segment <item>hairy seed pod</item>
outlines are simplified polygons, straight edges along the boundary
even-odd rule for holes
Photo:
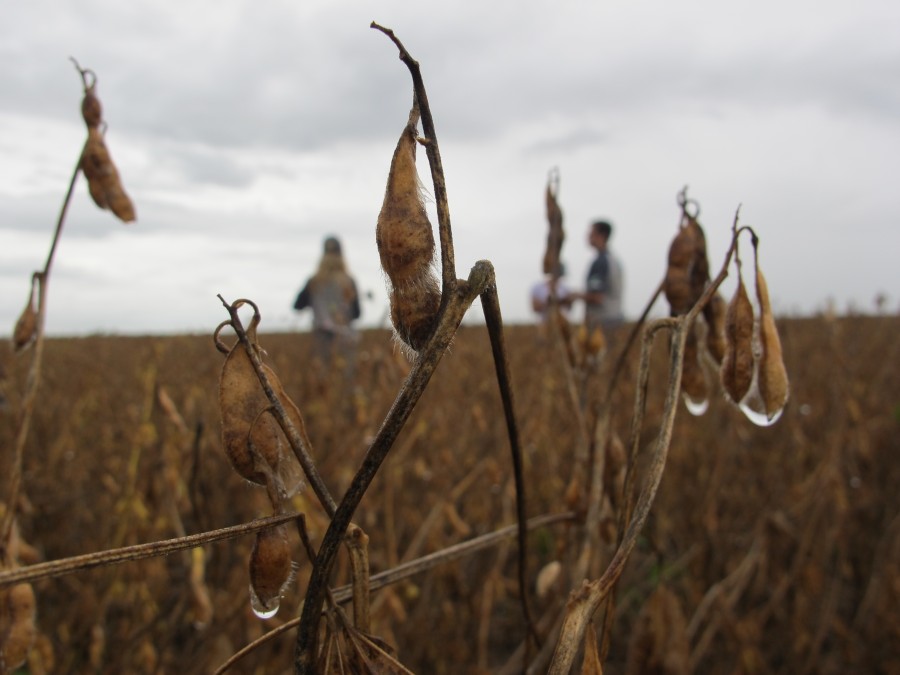
[[[710,355],[717,364],[721,364],[726,349],[725,336],[725,319],[727,308],[727,304],[723,297],[717,292],[704,307],[703,312],[707,325],[706,346]]]
[[[102,134],[98,128],[90,127],[88,131],[88,137],[83,150],[80,162],[80,166],[88,182],[89,191],[94,202],[102,209],[109,209],[123,222],[131,222],[135,220],[135,212],[132,202],[124,190],[117,170],[111,159]]]
[[[38,317],[34,302],[34,295],[32,291],[29,297],[28,303],[19,317],[14,328],[12,343],[14,352],[19,352],[31,344],[36,337]]]
[[[784,407],[789,395],[789,382],[783,359],[781,344],[771,307],[766,281],[757,264],[756,283],[756,291],[760,309],[760,331],[759,335],[761,351],[758,369],[758,384],[760,395],[764,404],[767,417],[771,419]]]
[[[435,250],[435,242],[432,227],[427,215],[415,163],[418,110],[415,106],[410,114],[409,122],[402,132],[394,153],[389,173],[383,204],[377,220],[376,239],[382,266],[390,282],[391,318],[398,337],[415,350],[421,349],[433,333],[440,303],[440,289],[432,266]]]
[[[681,389],[693,402],[707,401],[708,397],[708,386],[701,362],[698,342],[695,334],[692,329],[686,339],[683,356],[682,369]]]
[[[81,105],[81,110],[83,118],[88,128],[95,128],[99,127],[102,121],[102,106],[99,99],[94,92],[94,85],[85,89],[84,96]]]
[[[676,316],[686,313],[695,304],[702,294],[709,279],[709,267],[706,250],[705,234],[696,219],[690,218],[679,227],[679,231],[670,245],[667,261],[668,265],[664,285],[664,292],[669,303],[671,316]]]
[[[563,215],[556,196],[556,190],[554,186],[554,178],[558,179],[558,175],[552,175],[547,184],[545,192],[546,213],[548,222],[547,244],[543,261],[543,273],[548,274],[555,274],[559,271],[561,250],[565,236],[563,228]]]
[[[721,364],[720,374],[724,390],[734,403],[740,403],[749,391],[752,382],[754,368],[753,345],[753,327],[754,323],[753,308],[740,274],[736,291],[726,310],[725,325],[725,350]]]
[[[32,587],[29,583],[20,583],[0,592],[0,659],[0,663],[11,672],[24,663],[33,644],[37,633],[35,621],[36,609],[35,597]]]
[[[272,610],[277,608],[281,596],[291,578],[293,569],[286,527],[282,525],[258,531],[249,562],[249,574],[251,588],[263,610]]]
[[[270,405],[249,356],[241,343],[237,342],[228,353],[222,368],[219,383],[219,400],[222,423],[223,446],[234,470],[246,480],[262,485],[267,485],[275,473],[281,478],[285,492],[295,495],[302,483],[300,470],[295,457],[276,419],[266,411]],[[292,422],[302,438],[306,439],[305,426],[297,408],[287,396],[274,371],[263,363],[262,369]]]

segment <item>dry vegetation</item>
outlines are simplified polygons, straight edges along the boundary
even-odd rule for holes
[[[206,337],[46,339],[42,331],[52,259],[77,178],[84,173],[95,203],[128,223],[136,214],[103,141],[102,113],[93,72],[81,68],[88,138],[69,187],[45,267],[33,275],[29,298],[3,359],[2,475],[7,478],[0,518],[0,672],[42,673],[361,672],[607,673],[770,672],[892,672],[899,668],[900,534],[895,449],[900,424],[897,317],[774,320],[761,267],[758,232],[736,221],[720,268],[711,268],[697,203],[680,193],[681,217],[658,291],[669,303],[671,318],[636,323],[634,331],[604,336],[553,322],[548,334],[527,326],[503,327],[492,265],[479,260],[466,279],[457,279],[438,142],[418,66],[390,30],[373,25],[393,41],[413,78],[414,102],[391,167],[376,237],[390,292],[395,339],[385,331],[365,332],[353,374],[314,361],[308,335],[266,334],[261,310],[248,300],[222,301],[228,317]],[[426,149],[437,204],[442,280],[431,276],[434,236],[419,194],[415,157],[419,143]],[[556,172],[547,186],[548,245],[543,267],[554,270],[564,239]],[[729,272],[751,280],[728,302],[716,292]],[[460,329],[461,318],[479,296],[487,325]]]
[[[666,473],[649,523],[624,575],[606,672],[626,672],[630,641],[677,639],[678,623],[652,627],[653,591],[665,587],[678,603],[688,655],[697,672],[895,672],[899,665],[900,549],[900,468],[896,460],[900,382],[896,318],[794,319],[780,324],[794,396],[778,425],[764,429],[750,424],[719,395],[702,418],[678,415]],[[222,360],[207,335],[160,338],[96,337],[48,341],[42,401],[37,411],[24,469],[29,505],[19,522],[24,538],[47,560],[177,536],[181,525],[190,533],[242,523],[269,512],[266,495],[235,475],[222,451],[215,391]],[[503,415],[491,370],[486,330],[463,328],[360,508],[357,521],[370,534],[371,573],[515,522]],[[206,546],[206,580],[215,613],[205,627],[196,626],[188,556],[174,555],[35,582],[40,642],[56,659],[52,672],[210,672],[251,639],[294,615],[286,609],[264,623],[250,612],[247,564],[253,536]],[[512,541],[372,593],[372,631],[395,644],[402,662],[415,672],[498,672],[522,638]],[[367,331],[354,388],[311,368],[309,335],[272,334],[260,337],[290,396],[302,406],[322,473],[336,495],[346,486],[409,366],[396,356],[388,331]],[[530,515],[561,512],[575,441],[561,371],[530,327],[512,327],[507,334],[524,441]],[[293,642],[288,634],[247,656],[235,672],[289,672]],[[555,559],[566,540],[564,524],[539,528],[528,538],[533,572]],[[305,496],[297,497],[315,543],[321,538],[325,522]],[[11,410],[26,369],[4,354]],[[284,608],[296,608],[309,568],[305,563],[284,600]],[[662,384],[667,367],[662,352],[655,359],[652,381]],[[8,413],[1,428],[3,448],[11,447],[13,426]],[[569,590],[560,584],[541,603],[563,603]],[[663,404],[658,394],[649,401],[649,419],[656,419]],[[630,421],[625,412],[614,421],[624,434]],[[617,395],[628,401],[633,393],[626,383]]]

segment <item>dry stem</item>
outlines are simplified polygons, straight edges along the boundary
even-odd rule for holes
[[[289,513],[255,520],[247,523],[183,537],[114,549],[56,560],[0,572],[0,588],[20,583],[61,576],[96,567],[119,564],[125,562],[162,556],[208,543],[233,538],[267,528],[297,518],[299,514]]]

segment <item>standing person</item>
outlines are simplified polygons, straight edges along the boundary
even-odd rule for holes
[[[560,262],[554,272],[547,275],[533,286],[531,290],[531,299],[532,309],[539,319],[539,324],[542,330],[546,330],[546,326],[550,318],[550,303],[551,295],[555,300],[563,316],[568,318],[568,312],[573,300],[573,295],[563,279],[565,272],[564,264]]]
[[[612,225],[603,219],[592,223],[588,236],[588,243],[596,250],[597,255],[590,267],[587,277],[586,290],[582,297],[585,302],[585,322],[589,330],[599,325],[609,341],[613,334],[624,321],[622,308],[623,274],[621,263],[616,255],[609,249],[609,242],[612,232]]]
[[[332,235],[324,240],[323,253],[316,273],[309,279],[298,295],[294,304],[294,310],[312,309],[314,354],[326,365],[335,357],[343,358],[346,366],[351,369],[358,336],[351,323],[361,316],[360,302],[355,282],[346,269],[339,240]]]

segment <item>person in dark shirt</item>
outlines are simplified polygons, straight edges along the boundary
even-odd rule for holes
[[[624,322],[622,307],[623,275],[621,263],[618,258],[609,248],[608,243],[612,233],[612,225],[603,219],[592,223],[588,236],[588,242],[597,252],[597,256],[592,263],[587,276],[585,292],[582,297],[585,303],[585,322],[589,329],[600,325],[608,338]]]

